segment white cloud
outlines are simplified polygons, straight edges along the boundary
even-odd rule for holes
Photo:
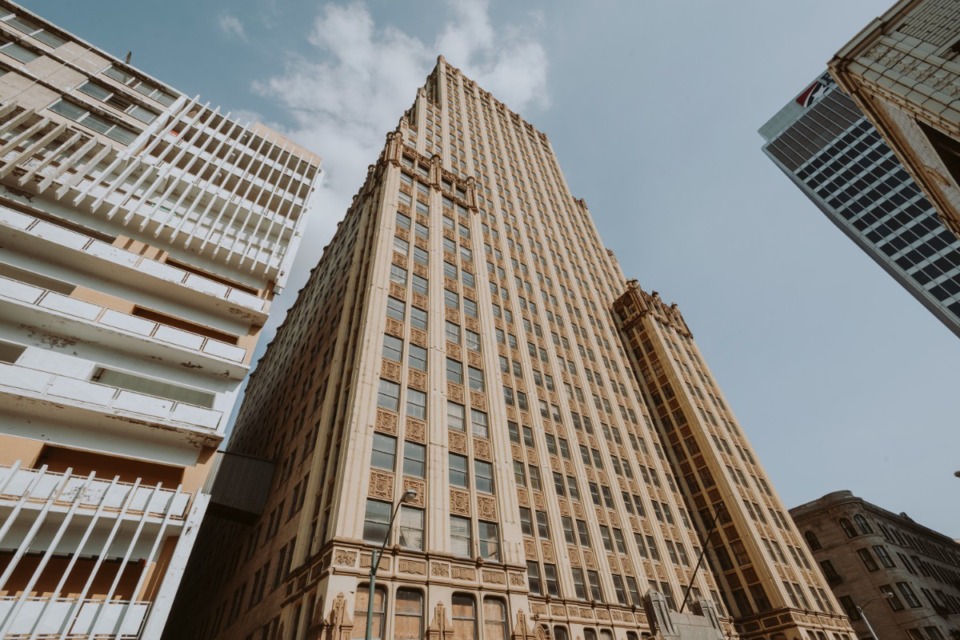
[[[243,23],[235,16],[231,14],[222,14],[219,19],[218,24],[219,28],[224,34],[237,37],[242,40],[247,41],[247,35]]]
[[[385,134],[394,129],[403,112],[410,106],[440,54],[514,110],[547,107],[545,51],[531,33],[542,21],[530,15],[531,27],[492,26],[485,0],[450,0],[451,17],[430,45],[391,26],[378,26],[365,5],[360,2],[345,4],[327,3],[320,11],[308,36],[308,53],[290,54],[282,74],[253,83],[254,91],[277,104],[294,124],[286,129],[272,124],[298,143],[323,157],[324,178],[313,198],[308,226],[284,294],[275,301],[270,325],[262,342],[264,346],[317,260],[364,179],[368,165],[375,162],[385,142]],[[221,28],[229,30],[221,19]]]

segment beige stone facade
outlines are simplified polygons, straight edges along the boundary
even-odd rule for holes
[[[572,197],[546,137],[441,58],[410,109],[404,114],[252,378],[229,449],[275,461],[277,469],[265,515],[250,527],[208,518],[166,638],[363,638],[371,555],[385,537],[394,508],[400,508],[377,577],[373,636],[379,638],[635,640],[657,628],[666,637],[679,628],[753,638],[847,640],[849,627],[755,460],[730,462],[754,477],[733,478],[723,462],[734,454],[705,434],[716,430],[695,414],[698,400],[686,395],[684,372],[669,359],[677,331],[653,316],[641,321],[656,346],[656,363],[639,362],[623,346],[639,335],[635,317],[613,314],[623,295],[646,296],[624,278],[614,256],[603,247],[584,201]],[[640,373],[647,367],[668,369],[688,419],[685,427],[659,416],[660,378]],[[710,545],[710,564],[695,572],[710,513],[722,501],[727,510]],[[690,494],[685,459],[695,470],[707,465],[718,481]],[[694,430],[700,449],[674,442],[673,429]],[[752,457],[741,433],[725,409],[731,439]],[[698,376],[688,383],[719,401],[719,390]],[[417,491],[413,502],[400,501],[409,488]],[[685,329],[684,344],[697,353]]]
[[[202,491],[274,296],[283,284],[305,222],[307,200],[319,172],[319,159],[261,126],[245,126],[12,3],[0,2],[0,638],[158,638],[210,498]]]
[[[960,638],[960,546],[955,541],[916,522],[903,513],[895,514],[855,496],[850,491],[838,491],[790,510],[791,515],[861,639],[870,637],[867,621],[881,640],[942,640],[946,638]]]
[[[878,129],[939,212],[946,226],[960,237],[960,6],[953,0],[902,0],[862,31],[836,54],[828,66],[832,75]]]

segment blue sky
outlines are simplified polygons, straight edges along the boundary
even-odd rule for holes
[[[326,174],[288,292],[277,303],[273,326],[296,293],[382,145],[440,52],[549,136],[574,195],[585,199],[608,247],[615,251],[627,275],[679,305],[703,353],[788,508],[842,488],[959,538],[960,432],[957,428],[960,342],[839,232],[762,154],[756,129],[819,74],[834,51],[889,5],[892,0],[718,1],[577,2],[566,0],[485,3],[476,0],[331,2],[260,0],[144,3],[109,0],[60,2],[33,0],[24,5],[121,58],[130,49],[133,63],[159,79],[244,117],[263,119],[324,157]]]

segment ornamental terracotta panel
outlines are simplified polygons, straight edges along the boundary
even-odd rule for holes
[[[416,221],[422,225],[428,227],[430,226],[430,221],[428,216],[418,213],[416,216]]]
[[[447,356],[456,360],[462,361],[462,355],[461,348],[458,344],[448,341],[444,344],[446,344],[446,352]]]
[[[353,550],[339,549],[335,549],[333,559],[334,565],[352,567],[356,565],[358,553]]]
[[[507,415],[508,419],[515,421],[517,420],[517,412],[515,408],[511,406],[507,406]]]
[[[398,202],[398,211],[406,215],[411,216],[411,210],[410,206],[402,202]]]
[[[471,516],[470,509],[470,501],[469,492],[451,488],[450,491],[450,507],[451,513],[467,516]]]
[[[534,540],[528,538],[524,538],[524,546],[525,556],[527,560],[537,560],[536,544]]]
[[[394,474],[378,470],[372,470],[370,473],[370,480],[368,490],[368,496],[387,500],[392,502],[394,495]]]
[[[477,514],[480,519],[491,521],[497,521],[497,514],[496,501],[493,497],[481,495],[477,497]]]
[[[486,397],[484,393],[476,391],[471,390],[470,395],[470,402],[472,407],[476,409],[481,409],[485,410],[487,408]]]
[[[464,390],[462,386],[448,382],[447,385],[447,397],[452,401],[459,403],[464,403]]]
[[[464,297],[477,302],[477,294],[475,289],[465,286],[463,288],[463,295]],[[463,271],[468,271],[465,267]]]
[[[556,562],[556,558],[554,553],[554,549],[552,543],[548,541],[542,541],[541,546],[544,561],[552,563]]]
[[[466,328],[479,334],[480,329],[478,319],[471,317],[466,317],[465,324]]]
[[[407,256],[398,252],[393,252],[391,260],[392,264],[405,268],[407,263]]]
[[[405,438],[408,440],[420,443],[425,443],[426,424],[424,421],[407,416],[405,424]]]
[[[473,266],[470,262],[465,260],[461,265],[463,270],[468,272],[472,274],[475,273]]]
[[[429,251],[429,243],[428,239],[421,237],[418,234],[414,239],[414,245],[419,248],[425,251]]]
[[[398,568],[400,573],[423,576],[426,575],[426,563],[424,562],[402,559],[399,560]]]
[[[475,457],[483,460],[490,461],[492,460],[491,452],[490,441],[479,437],[473,437],[473,451]]]
[[[460,324],[459,310],[454,308],[449,307],[445,307],[445,319],[456,324]]]
[[[511,443],[511,454],[513,459],[517,461],[523,461],[522,450],[521,446],[515,443]]]
[[[407,385],[412,388],[422,391],[426,391],[426,380],[427,382],[426,373],[412,369],[408,371],[408,376]]]
[[[410,185],[409,184],[401,183],[399,187],[401,192],[412,196],[412,189]]]
[[[413,272],[417,275],[424,278],[428,277],[428,270],[426,266],[417,262],[415,262],[413,266]],[[428,247],[421,247],[425,249]]]
[[[427,333],[423,330],[415,328],[410,328],[410,339],[412,343],[424,348],[427,348]]]
[[[449,262],[452,264],[457,264],[457,255],[444,249],[443,254],[444,261]]]
[[[397,362],[387,359],[382,359],[380,377],[399,383],[401,379],[402,366]]]
[[[436,562],[431,562],[431,575],[435,577],[449,577],[450,573],[450,565],[446,563]]]
[[[511,586],[524,587],[527,585],[527,580],[525,575],[521,573],[514,573],[509,573],[509,578]]]
[[[411,297],[412,301],[412,305],[421,309],[428,309],[428,297],[421,293],[413,292]]]
[[[583,549],[584,562],[585,566],[591,569],[596,569],[596,563],[594,555],[592,550],[587,549]]]
[[[386,318],[385,332],[390,335],[403,339],[405,337],[404,332],[404,327],[403,323],[393,318]]]
[[[552,615],[559,617],[563,617],[567,615],[566,609],[563,605],[559,605],[553,604],[555,605],[551,605],[551,611]]]
[[[612,570],[617,571],[619,570],[619,563],[616,556],[612,554],[607,554],[608,567]]]
[[[561,515],[565,516],[569,516],[570,512],[568,503],[566,499],[561,498],[559,501],[559,508]]]
[[[468,355],[468,364],[474,368],[483,369],[483,363],[481,355],[479,352],[468,350],[467,357]]]
[[[498,585],[506,585],[506,574],[501,571],[488,570],[484,569],[482,572],[482,580],[486,583]]]
[[[425,496],[426,498],[425,484],[424,480],[411,477],[403,477],[402,484],[403,490],[413,489],[416,493],[416,497],[410,500],[409,499],[409,504],[422,508],[425,506]]]
[[[409,241],[409,231],[401,227],[398,227],[395,232],[396,236],[406,241]]]
[[[448,239],[452,240],[456,240],[456,237],[454,232],[450,229],[445,227],[444,229],[443,227],[443,236]]]
[[[518,501],[521,506],[529,507],[529,502],[528,493],[525,488],[517,488],[517,493]]]
[[[448,431],[447,433],[448,437],[448,447],[450,451],[461,454],[467,455],[467,438],[465,433],[457,431]]]
[[[397,434],[398,418],[397,414],[381,408],[377,408],[376,421],[374,426],[375,430],[384,433],[395,436]]]
[[[444,282],[444,288],[451,291],[455,292],[459,292],[459,283],[455,280],[448,277],[444,277],[443,284]]]
[[[407,292],[405,287],[395,282],[390,282],[389,289],[389,295],[395,298],[402,300],[406,300],[406,294]]]
[[[534,491],[533,494],[534,505],[536,509],[541,510],[545,509],[545,503],[544,498],[542,493],[538,491]]]
[[[452,569],[452,577],[453,579],[476,582],[477,578],[477,574],[476,569],[472,568],[453,566]]]

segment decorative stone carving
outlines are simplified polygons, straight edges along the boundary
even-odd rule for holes
[[[544,561],[547,562],[552,563],[556,562],[556,560],[552,543],[548,541],[542,541],[541,546]]]
[[[596,615],[597,619],[604,621],[609,621],[609,612],[605,610],[599,609],[601,610],[597,610]]]
[[[477,319],[468,316],[465,320],[465,326],[470,330],[479,333],[479,323]]]
[[[410,339],[412,343],[425,348],[427,347],[427,335],[425,331],[415,328],[410,328]],[[411,370],[411,373],[415,372],[422,375],[424,373],[415,370]]]
[[[426,494],[424,481],[416,478],[404,477],[402,481],[403,490],[412,489],[417,492],[417,497],[409,501],[410,504],[421,508],[425,506],[425,498]]]
[[[428,227],[430,226],[430,222],[429,217],[420,213],[416,213],[416,221],[422,225]]]
[[[330,613],[326,621],[321,624],[321,638],[324,640],[349,640],[353,634],[353,624],[347,611],[346,602],[343,592],[337,594],[332,604]]]
[[[552,615],[562,617],[566,616],[567,614],[565,607],[562,605],[551,605],[551,611]]]
[[[395,298],[402,300],[406,300],[406,288],[395,282],[390,282],[389,289],[389,295]]]
[[[462,403],[464,402],[464,392],[463,387],[454,383],[447,382],[447,395],[449,399],[455,402]]]
[[[417,275],[423,277],[428,277],[428,271],[426,266],[419,263],[415,262],[413,266],[413,272]],[[419,243],[420,238],[418,241],[417,246],[420,246]],[[428,247],[420,247],[426,249]]]
[[[425,438],[426,426],[424,422],[418,419],[407,417],[405,429],[405,439],[424,444],[426,442]]]
[[[545,505],[544,498],[542,493],[538,491],[533,491],[533,499],[535,508],[539,510],[545,510]]]
[[[372,562],[372,555],[368,553],[361,553],[360,558],[359,567],[365,569],[370,569]],[[390,572],[391,559],[385,556],[381,561],[380,568],[385,572]]]
[[[445,608],[442,602],[438,602],[435,608],[434,616],[427,631],[426,638],[429,640],[452,640],[454,636],[454,631],[451,623],[448,621]]]
[[[386,321],[385,332],[390,335],[400,338],[404,338],[404,325],[399,321],[393,318],[387,318]]]
[[[454,231],[448,228],[443,228],[443,236],[448,239],[452,240],[456,240],[456,237]]]
[[[482,578],[484,582],[497,585],[506,585],[506,577],[504,573],[500,571],[484,570],[482,572]]]
[[[334,553],[334,563],[338,566],[343,566],[352,567],[356,565],[357,553],[356,551],[341,549],[337,549]]]
[[[595,569],[597,568],[594,556],[592,551],[584,549],[583,551],[584,559],[584,564],[590,569]]]
[[[392,264],[405,268],[407,263],[407,257],[404,255],[397,252],[392,253],[392,261],[391,259]]]
[[[451,513],[467,516],[470,516],[470,501],[468,492],[456,489],[450,489],[450,507]]]
[[[529,502],[528,493],[526,489],[522,488],[518,488],[517,491],[518,501],[521,506],[529,507]]]
[[[517,421],[517,413],[514,407],[508,405],[507,410],[507,416],[509,420]]]
[[[562,516],[569,516],[569,506],[566,499],[559,499],[559,506],[560,512]]]
[[[483,364],[481,354],[475,351],[468,350],[467,356],[469,365],[475,368],[482,368]]]
[[[402,368],[400,364],[388,359],[382,359],[381,366],[381,377],[385,378],[398,383],[400,382]]]
[[[443,254],[444,261],[449,262],[452,264],[457,264],[457,259],[456,254],[449,251],[444,251]]]
[[[399,572],[414,575],[426,575],[426,563],[418,561],[400,559],[398,567],[399,568]]]
[[[445,319],[456,324],[460,324],[459,310],[454,308],[449,307],[445,307]]]
[[[513,459],[521,462],[523,461],[522,450],[521,446],[515,443],[511,443],[511,454]]]
[[[573,505],[574,514],[581,519],[584,517],[584,513],[582,505],[578,502],[574,502]]]
[[[524,547],[525,557],[529,560],[537,560],[536,548],[535,543],[532,539],[528,539],[524,538]]]
[[[398,227],[395,232],[396,236],[404,240],[409,240],[409,231],[401,227]]]
[[[463,295],[464,297],[477,302],[477,297],[476,290],[470,287],[464,286],[463,289]],[[469,323],[472,318],[468,318],[467,322]],[[468,269],[464,269],[465,272]]]
[[[494,498],[490,496],[481,496],[483,495],[477,497],[477,507],[478,517],[485,520],[493,521],[497,521],[497,515],[496,502]]]
[[[568,555],[570,564],[575,567],[581,567],[581,562],[579,554],[575,552],[572,548],[568,548]]]
[[[453,431],[448,431],[448,448],[453,452],[465,455],[467,454],[467,443],[466,436],[463,432]]]
[[[513,586],[519,586],[523,587],[527,584],[525,575],[521,573],[515,573],[511,572],[509,575],[510,584]]]
[[[470,391],[470,400],[472,408],[484,410],[486,409],[486,398],[485,394],[477,391]]]
[[[375,429],[377,431],[391,435],[396,435],[397,433],[398,415],[387,410],[378,408],[376,416]]]
[[[454,566],[452,569],[452,577],[455,579],[476,582],[477,579],[476,570],[472,568],[460,567]]]
[[[406,215],[411,215],[411,211],[410,206],[402,202],[398,202],[397,209],[402,213]]]
[[[394,477],[392,473],[376,470],[370,471],[370,480],[368,492],[368,496],[383,499],[392,502],[394,495]]]
[[[473,437],[473,444],[474,456],[483,460],[490,461],[491,459],[490,441],[479,437]]]
[[[417,292],[413,292],[411,296],[413,306],[417,307],[421,309],[428,309],[428,301],[427,297],[423,294]]]
[[[458,361],[462,361],[461,347],[455,343],[448,341],[446,343],[446,352],[447,356],[454,359]]]
[[[435,577],[449,577],[450,573],[450,565],[446,563],[434,562],[431,565],[431,575]]]

